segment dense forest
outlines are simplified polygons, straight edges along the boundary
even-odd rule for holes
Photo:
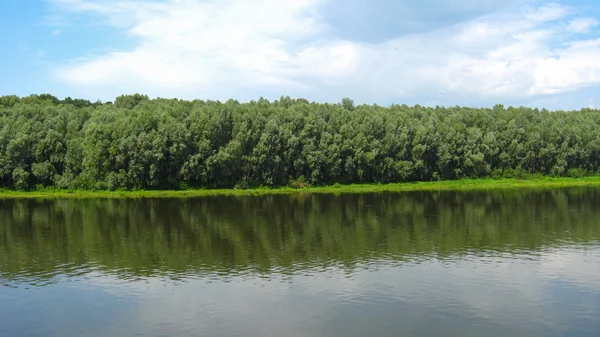
[[[139,94],[118,96],[113,103],[67,98],[61,100],[49,94],[25,96],[0,96],[0,187],[22,190],[46,187],[66,189],[175,189],[196,187],[209,188],[245,188],[261,186],[292,186],[358,183],[385,183],[411,181],[446,180],[483,177],[520,177],[532,174],[559,176],[577,176],[597,174],[600,169],[600,110],[557,111],[497,105],[491,108],[444,107],[356,105],[349,97],[336,104],[314,102],[286,97],[271,102],[263,98],[248,103],[150,98]]]

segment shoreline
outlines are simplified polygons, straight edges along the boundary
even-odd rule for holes
[[[391,192],[422,191],[459,191],[524,188],[543,189],[549,189],[575,187],[600,187],[600,175],[580,178],[558,178],[546,177],[526,179],[494,179],[490,178],[423,182],[413,182],[386,184],[367,184],[335,185],[301,188],[282,187],[278,188],[262,188],[241,190],[229,189],[200,189],[178,190],[148,190],[126,191],[94,191],[78,190],[74,191],[64,190],[17,191],[5,190],[0,191],[0,199],[44,199],[75,198],[111,198],[122,199],[145,198],[185,198],[215,196],[246,196],[317,193],[326,194]]]

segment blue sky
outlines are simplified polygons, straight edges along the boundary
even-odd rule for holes
[[[0,2],[0,37],[3,47],[0,57],[0,95],[42,93],[91,99],[111,100],[119,94],[141,92],[151,96],[226,100],[231,97],[244,101],[261,97],[275,99],[282,95],[335,102],[346,96],[353,98],[357,103],[490,106],[494,104],[539,106],[554,109],[575,109],[600,105],[600,3],[594,0],[563,1],[499,0],[444,1],[440,0],[293,0],[21,0]]]

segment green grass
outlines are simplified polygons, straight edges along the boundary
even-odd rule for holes
[[[480,190],[526,188],[546,189],[555,188],[600,186],[600,176],[579,178],[565,178],[539,177],[527,179],[482,179],[428,182],[419,182],[388,184],[366,184],[338,185],[295,189],[287,187],[281,188],[264,188],[243,190],[225,189],[160,190],[122,191],[73,191],[52,189],[37,191],[22,191],[0,190],[0,198],[4,199],[31,198],[181,198],[222,195],[261,195],[307,193],[361,193],[384,192],[457,190]]]

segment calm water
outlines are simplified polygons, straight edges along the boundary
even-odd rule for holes
[[[250,197],[218,197],[178,200],[0,200],[0,336],[458,336],[600,336],[600,190],[573,189],[549,191],[433,192],[350,195],[310,195]]]

